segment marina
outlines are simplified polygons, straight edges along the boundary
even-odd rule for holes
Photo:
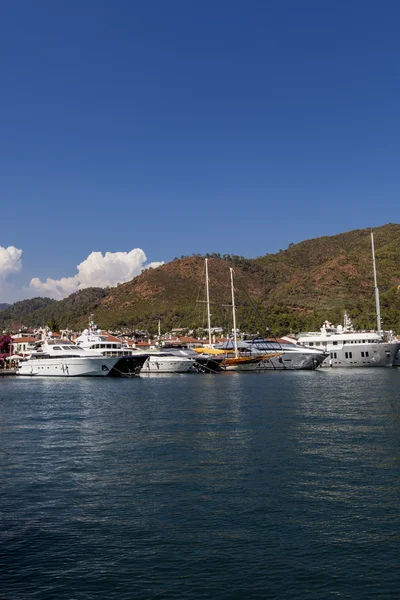
[[[399,104],[398,33],[400,2],[324,2],[59,2],[4,2],[2,8],[2,75],[0,295],[0,600],[398,600],[400,596],[400,337]]]

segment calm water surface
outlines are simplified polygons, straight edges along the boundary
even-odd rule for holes
[[[44,599],[287,599],[399,599],[400,569],[400,368],[309,372],[248,374],[145,376],[132,380],[0,378],[0,543],[0,600]]]

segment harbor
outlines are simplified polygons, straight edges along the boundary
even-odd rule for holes
[[[0,600],[398,600],[400,593],[400,336],[399,103],[399,2],[183,2],[61,2],[21,0],[2,4],[2,76],[0,294]]]
[[[232,329],[228,330],[226,338],[216,339],[211,332],[223,329],[219,327],[212,328],[210,295],[209,260],[205,257],[205,299],[208,339],[185,338],[189,344],[182,345],[183,339],[172,340],[169,333],[163,340],[161,334],[161,321],[158,322],[158,339],[141,341],[103,330],[93,322],[93,314],[89,318],[89,327],[81,332],[65,331],[61,334],[44,327],[31,331],[31,337],[24,337],[23,333],[13,337],[6,331],[0,338],[0,373],[27,376],[62,377],[134,377],[140,374],[183,373],[256,372],[274,370],[315,370],[324,366],[339,368],[400,366],[400,339],[391,331],[384,331],[381,322],[380,299],[377,281],[374,236],[371,231],[371,243],[377,327],[376,331],[355,330],[349,315],[345,311],[343,325],[333,326],[328,320],[324,322],[319,332],[307,332],[284,336],[281,340],[270,334],[268,338],[252,334],[240,334],[237,324],[237,313],[234,269],[229,267],[231,301]],[[264,321],[264,329],[269,332],[269,328]]]

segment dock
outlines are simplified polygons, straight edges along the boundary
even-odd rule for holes
[[[0,377],[5,376],[17,375],[17,369],[0,369]]]

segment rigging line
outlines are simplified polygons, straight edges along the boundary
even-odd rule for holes
[[[253,309],[260,319],[260,320],[264,325],[266,329],[266,330],[269,334],[269,337],[273,339],[278,345],[281,350],[283,348],[282,347],[280,343],[276,337],[271,331],[269,327],[253,301],[242,284],[241,284],[240,280],[236,279],[236,280],[240,285],[242,290],[249,301],[249,302]]]
[[[255,319],[253,312],[254,311],[249,311],[248,304],[245,299],[240,293],[240,289],[237,295],[238,299],[238,304],[246,313],[246,317],[249,323],[250,327],[252,327],[256,330],[260,329],[259,328],[259,324]],[[258,336],[259,335],[259,331],[257,331]]]

